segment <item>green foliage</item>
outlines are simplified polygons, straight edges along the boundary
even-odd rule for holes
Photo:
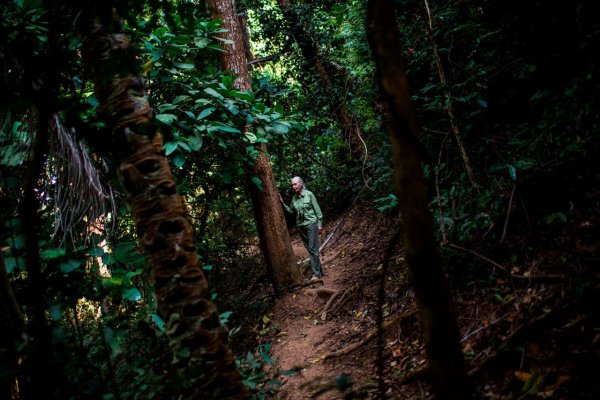
[[[259,400],[272,398],[276,394],[278,389],[283,383],[277,379],[279,375],[290,375],[295,373],[295,371],[281,371],[277,368],[272,368],[276,366],[276,362],[268,355],[272,344],[268,343],[263,345],[259,345],[254,352],[248,352],[245,358],[238,360],[238,365],[243,377],[245,385],[252,391],[251,399]],[[264,372],[268,370],[271,372]]]

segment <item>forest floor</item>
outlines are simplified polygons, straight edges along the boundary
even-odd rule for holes
[[[431,398],[431,388],[427,382],[424,346],[413,293],[407,281],[407,267],[399,245],[392,254],[385,280],[385,298],[379,303],[377,294],[382,274],[383,255],[398,224],[389,217],[374,210],[357,207],[325,226],[322,241],[334,232],[321,257],[325,274],[323,280],[312,283],[306,280],[303,286],[278,298],[264,319],[264,341],[271,342],[272,373],[278,373],[282,385],[274,398],[292,400],[317,398],[322,400],[371,398],[408,399]],[[551,254],[532,261],[525,271],[516,267],[509,271],[494,271],[494,266],[486,262],[480,263],[487,268],[480,276],[461,276],[465,269],[450,269],[455,306],[468,373],[478,398],[501,399],[543,398],[547,399],[600,398],[597,370],[600,353],[600,335],[595,314],[598,302],[587,303],[571,280],[563,275],[565,266],[548,259]],[[297,235],[293,235],[293,247],[307,277],[310,273],[307,253]],[[376,316],[378,309],[382,310],[385,329],[382,344],[382,362],[377,356]],[[378,393],[377,365],[383,362],[385,396]],[[598,279],[591,283],[593,293],[598,287]]]

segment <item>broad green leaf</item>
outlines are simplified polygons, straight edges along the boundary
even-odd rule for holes
[[[482,108],[487,108],[488,106],[487,102],[481,99],[478,99],[477,102]]]
[[[239,109],[234,105],[235,104],[229,103],[224,106],[234,115],[235,115],[239,114]]]
[[[191,150],[191,148],[189,144],[185,142],[178,142],[179,146],[179,147],[188,152],[192,151]]]
[[[263,188],[262,185],[262,180],[259,178],[255,176],[252,176],[251,178],[251,182],[253,182],[262,192]]]
[[[201,120],[203,119],[214,112],[215,108],[214,107],[210,107],[205,109],[198,115],[197,120]]]
[[[218,99],[224,99],[224,97],[219,93],[215,90],[209,87],[204,89],[204,92]]]
[[[9,274],[19,266],[19,259],[15,257],[5,257],[4,259],[4,263],[5,269],[7,274]],[[25,262],[22,259],[21,262]]]
[[[82,260],[78,260],[68,259],[70,260],[61,263],[60,265],[61,271],[66,274],[67,274],[73,271],[81,266],[83,262]]]
[[[190,137],[189,142],[190,148],[194,151],[198,151],[201,149],[203,141],[202,137],[198,135],[193,135],[195,136]]]
[[[284,370],[280,372],[280,375],[284,376],[288,376],[295,375],[298,373],[296,370],[291,369],[289,370]]]
[[[158,114],[154,117],[158,120],[169,126],[173,124],[177,119],[177,117],[173,114]]]
[[[191,69],[195,68],[195,65],[190,63],[179,63],[177,62],[173,64],[176,67],[182,69]]]
[[[100,257],[104,255],[105,253],[104,249],[100,247],[96,247],[96,246],[88,250],[87,254],[90,256],[95,257]]]
[[[204,265],[203,267],[202,265],[202,270],[207,271],[211,271],[213,268],[213,266],[211,265]]]
[[[179,95],[181,96],[177,96],[174,100],[173,98],[173,104],[177,104],[184,101],[191,99],[191,97],[187,95]]]
[[[234,313],[230,311],[227,311],[222,313],[219,316],[222,325],[223,324],[227,324],[229,320],[229,317]]]
[[[225,44],[234,44],[234,42],[232,40],[219,37],[216,37],[214,38],[220,41]]]
[[[254,133],[250,132],[247,132],[244,134],[246,138],[249,142],[250,143],[255,143],[257,139],[256,135]]]
[[[180,152],[176,152],[172,158],[173,163],[177,168],[181,168],[185,163],[185,159],[184,155]]]
[[[261,355],[262,360],[268,364],[273,365],[277,364],[276,363],[266,352],[262,352]]]
[[[217,124],[213,126],[216,129],[223,132],[237,133],[241,133],[242,132],[238,129],[221,123],[217,123]]]
[[[155,323],[160,331],[163,332],[165,331],[165,323],[164,321],[160,316],[155,313],[153,313],[152,316],[152,318]]]
[[[210,42],[209,39],[196,37],[195,39],[194,37],[194,44],[199,48],[203,48],[207,46]]]
[[[63,314],[63,304],[61,303],[56,303],[58,304],[54,304],[49,307],[49,312],[51,317],[53,321],[57,321],[60,320]]]
[[[249,101],[250,102],[254,100],[254,97],[252,93],[247,91],[245,92],[241,92],[235,92],[235,96],[243,100]]]
[[[162,104],[157,107],[159,111],[160,114],[167,112],[165,111],[169,111],[177,109],[177,106],[173,104],[169,103],[164,103],[166,104]]]
[[[63,249],[47,249],[40,252],[40,258],[44,260],[48,260],[55,259],[59,258],[65,255],[65,250]]]
[[[512,180],[515,181],[517,180],[517,170],[514,165],[508,164],[507,167],[509,174]]]
[[[134,288],[127,288],[122,290],[122,295],[125,299],[136,302],[141,300],[142,298],[141,292],[138,289]]]
[[[176,142],[168,142],[164,144],[164,146],[166,155],[170,155],[171,154],[177,149],[178,145],[178,143]]]
[[[288,126],[281,123],[275,122],[271,125],[272,130],[276,133],[281,134],[287,134],[289,130],[289,128]]]

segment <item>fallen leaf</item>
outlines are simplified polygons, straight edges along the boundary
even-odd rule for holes
[[[530,378],[532,374],[528,372],[518,370],[514,372],[515,377],[521,381],[525,382]]]

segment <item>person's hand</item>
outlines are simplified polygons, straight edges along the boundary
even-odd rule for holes
[[[284,201],[280,193],[278,193],[279,199],[282,204],[284,203]]]
[[[319,235],[323,232],[323,228],[321,227],[319,227],[318,230]]]

